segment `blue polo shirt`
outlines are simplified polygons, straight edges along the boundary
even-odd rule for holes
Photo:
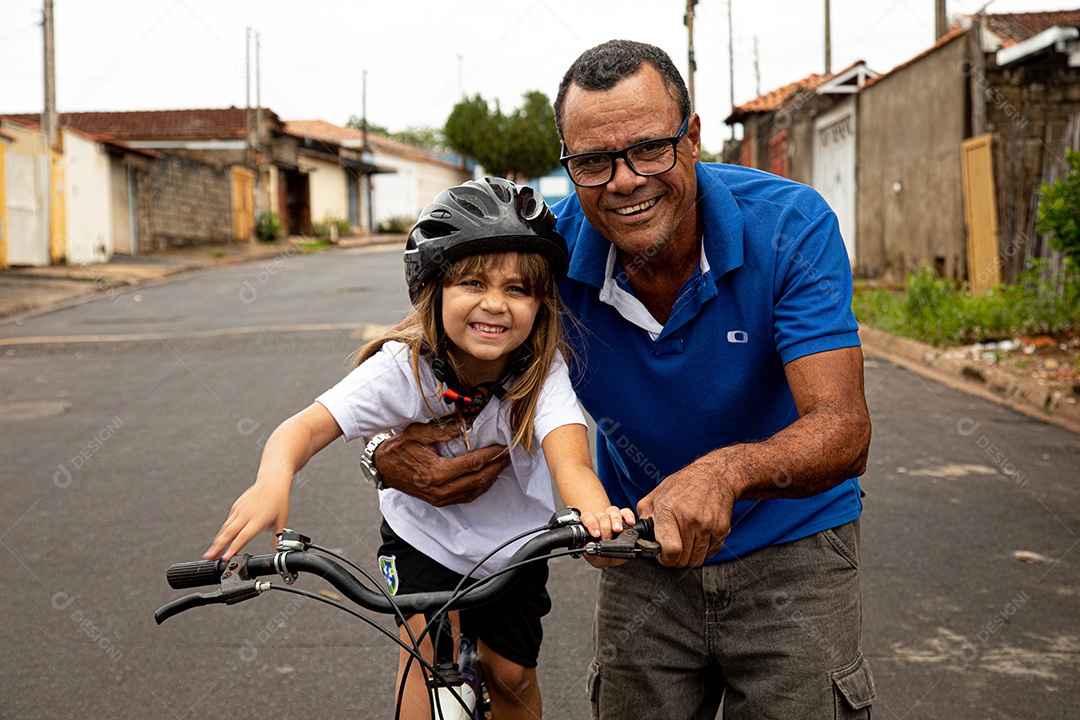
[[[644,318],[607,240],[587,223],[575,194],[553,207],[572,254],[568,277],[559,287],[564,301],[582,327],[570,335],[581,360],[572,377],[580,400],[597,423],[597,470],[613,504],[632,508],[664,478],[718,447],[767,439],[799,418],[784,372],[784,364],[808,354],[860,345],[851,306],[852,277],[835,214],[812,188],[742,166],[697,164],[698,200],[704,221],[702,257],[698,270],[685,282],[668,320],[662,326],[649,316]],[[722,550],[708,562],[727,561],[763,547],[799,539],[858,518],[862,508],[857,480],[853,478],[822,494],[806,499],[743,500],[735,504],[731,532]]]

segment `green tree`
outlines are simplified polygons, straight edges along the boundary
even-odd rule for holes
[[[1066,152],[1066,161],[1071,169],[1070,174],[1052,184],[1044,184],[1040,190],[1041,198],[1038,206],[1036,232],[1048,234],[1051,247],[1063,254],[1075,268],[1080,268],[1080,151],[1070,150]]]
[[[558,166],[559,142],[550,101],[543,92],[533,91],[523,95],[523,104],[507,116],[496,101],[493,108],[478,94],[456,104],[447,120],[443,133],[447,145],[455,151],[473,158],[491,174],[516,180],[541,177]]]
[[[385,127],[368,121],[367,125],[368,131],[373,134],[379,135],[385,137],[389,137],[392,133]],[[346,123],[346,127],[359,130],[363,129],[363,119],[359,116],[355,115],[351,115]]]
[[[413,126],[401,131],[392,133],[389,137],[396,141],[429,151],[440,150],[445,144],[441,130],[424,126]]]

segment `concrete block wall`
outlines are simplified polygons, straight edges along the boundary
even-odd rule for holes
[[[151,165],[149,177],[152,188],[152,236],[155,249],[211,243],[221,243],[230,241],[232,230],[231,203],[231,171],[227,168],[221,169],[176,155],[164,154]]]

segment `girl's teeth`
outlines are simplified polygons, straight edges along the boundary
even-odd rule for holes
[[[505,328],[496,326],[490,326],[478,324],[473,324],[472,327],[477,330],[482,332],[491,333],[500,333],[505,331]]]

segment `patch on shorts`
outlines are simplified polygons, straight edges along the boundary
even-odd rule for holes
[[[398,576],[396,568],[396,556],[390,555],[391,556],[382,555],[378,557],[379,567],[383,575],[388,591],[392,596],[395,595],[398,588]]]

